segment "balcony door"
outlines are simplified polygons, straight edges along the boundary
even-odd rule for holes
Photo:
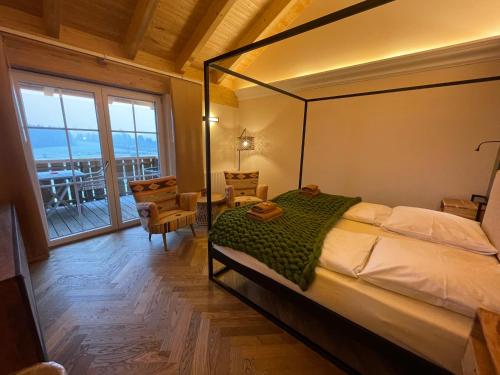
[[[107,88],[103,90],[108,130],[108,136],[111,140],[110,144],[111,162],[113,173],[115,177],[115,189],[118,196],[119,224],[123,226],[138,219],[138,215],[133,197],[128,182],[139,179],[150,179],[165,175],[159,162],[160,149],[164,149],[163,143],[159,141],[167,137],[163,133],[163,127],[158,126],[161,113],[160,99],[156,96],[115,89]]]
[[[28,152],[32,157],[32,174],[39,189],[39,202],[45,213],[45,223],[50,245],[56,245],[136,224],[138,220],[134,201],[128,186],[130,180],[156,177],[161,174],[159,137],[160,101],[159,97],[122,90],[114,90],[103,86],[23,72],[14,72],[18,100]]]

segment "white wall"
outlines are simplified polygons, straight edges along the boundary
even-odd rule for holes
[[[314,103],[310,103],[304,165],[304,183],[317,183],[327,193],[363,196],[363,200],[394,205],[404,204],[437,209],[442,197],[457,197],[468,198],[472,193],[485,194],[498,148],[493,144],[477,153],[473,151],[476,144],[485,139],[500,139],[500,82],[480,84]],[[302,119],[302,103],[293,99],[274,95],[240,102],[240,127],[249,129],[264,146],[255,152],[249,152],[243,163],[244,169],[255,168],[261,171],[263,182],[269,183],[272,196],[296,187],[300,153],[300,135]],[[325,95],[368,90],[500,74],[499,62],[493,62],[461,67],[445,69],[313,90],[301,93],[310,96]]]
[[[297,188],[298,184],[302,125],[303,111],[303,104],[295,99],[284,96],[273,96],[268,98],[240,101],[240,129],[247,128],[249,135],[255,136],[256,150],[242,152],[241,171],[251,171],[260,170],[259,183],[269,184],[269,196],[272,197],[280,193]]]
[[[228,106],[214,103],[211,103],[211,116],[219,117],[219,123],[211,125],[211,148],[212,170],[214,172],[218,172],[226,170],[233,170],[237,167],[236,150],[236,138],[239,134],[239,112],[238,108]]]

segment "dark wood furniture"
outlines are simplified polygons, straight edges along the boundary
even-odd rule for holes
[[[38,321],[38,317],[25,253],[16,218],[14,207],[9,204],[0,204],[0,211],[0,334],[0,374],[9,374],[38,362],[47,361],[47,356]]]

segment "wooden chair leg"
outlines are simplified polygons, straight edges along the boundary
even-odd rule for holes
[[[196,234],[193,224],[190,224],[191,232],[192,230],[193,237],[196,237]]]
[[[149,240],[151,243],[152,234],[153,233],[149,233]]]
[[[167,245],[167,241],[166,234],[164,231],[162,234],[164,249],[166,251],[168,250]]]

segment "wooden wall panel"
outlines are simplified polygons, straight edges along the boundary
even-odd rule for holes
[[[28,168],[24,157],[22,140],[12,93],[11,84],[3,39],[0,36],[0,99],[1,103],[0,110],[0,153],[0,202],[14,202],[17,210],[28,257],[30,261],[47,258],[48,254],[47,240],[42,220]]]
[[[106,84],[111,86],[159,94],[169,92],[169,77],[107,60],[103,60],[96,57],[35,41],[9,35],[5,40],[7,54],[12,67],[28,70],[98,83]]]
[[[97,57],[55,46],[48,45],[44,43],[11,35],[4,35],[5,46],[10,63],[15,68],[76,79],[128,89],[158,94],[170,93],[170,81],[173,77],[122,64],[108,60],[104,61]],[[212,102],[238,108],[238,100],[233,90],[223,86],[211,84],[211,96]],[[136,63],[162,71],[166,73],[173,70],[173,65],[162,59],[150,54],[140,51],[136,59]],[[203,77],[197,70],[188,68],[185,74],[193,79],[202,82]],[[63,36],[67,28],[63,28]]]

